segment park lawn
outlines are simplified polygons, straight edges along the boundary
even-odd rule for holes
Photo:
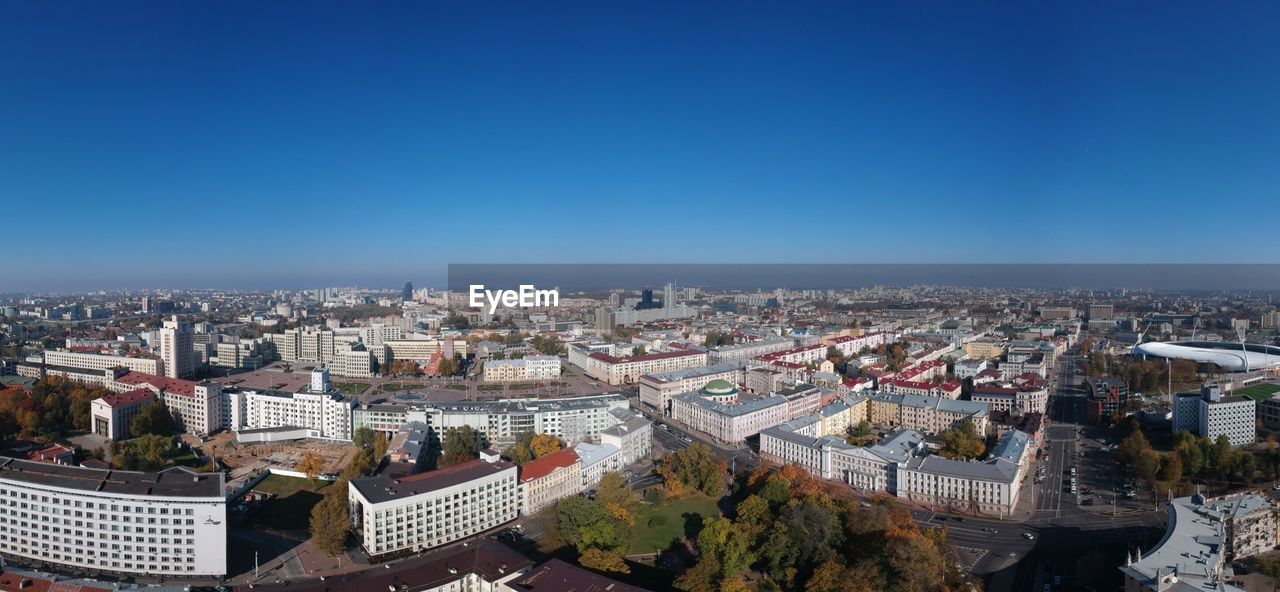
[[[669,548],[673,542],[685,539],[687,521],[691,527],[698,519],[693,516],[700,516],[702,523],[721,516],[716,499],[700,494],[662,501],[658,504],[639,504],[635,523],[626,542],[629,554],[651,553]]]
[[[326,489],[332,483],[318,480],[314,487],[308,479],[274,475],[270,475],[252,489],[276,495],[253,515],[253,524],[273,529],[287,530],[308,528],[311,510],[322,499]]]
[[[1259,384],[1234,391],[1230,394],[1237,395],[1242,395],[1259,402],[1268,400],[1275,394],[1280,391],[1280,385],[1274,384]]]
[[[370,384],[354,383],[335,383],[334,387],[341,392],[346,394],[357,395],[361,394],[370,388]]]
[[[468,386],[464,384],[449,384],[445,387],[454,390],[464,391],[468,390]]]
[[[502,390],[506,387],[502,384],[482,384],[478,386],[478,390],[485,391],[495,391]]]

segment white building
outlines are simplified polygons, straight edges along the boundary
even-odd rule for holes
[[[198,474],[182,467],[158,472],[135,472],[81,468],[0,458],[0,555],[50,563],[72,569],[154,577],[221,577],[227,574],[227,529],[226,500],[222,473]]]
[[[138,389],[123,393],[116,393],[91,401],[91,429],[95,434],[114,440],[127,439],[131,437],[131,425],[133,418],[138,415],[142,407],[157,400],[156,394],[147,389]]]
[[[1003,516],[1015,509],[1020,493],[1021,483],[1026,471],[1026,459],[1029,448],[1029,435],[1016,430],[1006,434],[992,451],[987,462],[958,461],[936,456],[910,459],[897,467],[897,496],[921,504],[961,511],[976,511],[986,514]]]
[[[387,474],[355,479],[348,483],[352,529],[365,551],[375,557],[398,552],[426,550],[455,542],[496,528],[517,518],[521,503],[516,466],[507,462],[478,460],[448,468],[392,479]]]
[[[135,372],[130,372],[116,378],[109,388],[117,392],[125,392],[139,388],[145,388],[159,395],[180,430],[196,435],[205,436],[222,429],[225,425],[222,419],[223,399],[220,384],[209,382],[196,382]]]
[[[1169,502],[1168,521],[1165,535],[1155,548],[1128,558],[1124,566],[1119,567],[1125,578],[1124,592],[1178,592],[1198,590],[1213,590],[1219,592],[1245,592],[1240,588],[1226,583],[1224,573],[1227,563],[1228,534],[1226,521],[1221,513],[1207,506],[1205,498],[1198,495],[1174,499]]]
[[[163,360],[155,358],[144,358],[48,350],[43,353],[45,364],[64,367],[97,370],[105,370],[120,367],[128,370],[160,375],[166,374]]]
[[[703,367],[694,367],[662,373],[642,375],[638,380],[640,401],[665,414],[669,414],[670,398],[676,395],[698,390],[713,380],[722,380],[731,384],[742,384],[745,379],[745,365],[741,362],[726,362]]]
[[[722,442],[737,443],[766,429],[814,412],[820,405],[822,390],[810,385],[803,385],[765,397],[741,402],[737,388],[723,381],[713,381],[698,391],[682,394],[671,399],[672,418],[694,430],[700,431]]]
[[[178,320],[176,315],[170,319],[164,321],[160,332],[161,356],[163,360],[164,376],[172,378],[185,378],[194,372],[195,368],[194,355],[194,337],[190,324]]]
[[[647,459],[651,455],[653,442],[652,429],[652,424],[642,416],[628,412],[620,412],[615,410],[613,414],[621,419],[621,422],[601,431],[598,437],[601,443],[617,447],[620,451],[622,465],[628,465],[642,459]]]
[[[572,447],[580,460],[582,483],[583,488],[590,488],[598,484],[605,473],[621,471],[623,465],[621,449],[611,444],[594,444],[581,442]]]
[[[686,368],[707,366],[707,352],[700,350],[677,350],[672,351],[620,357],[598,352],[592,353],[587,357],[585,371],[588,376],[612,385],[636,383],[642,375],[664,373]]]
[[[1221,435],[1226,435],[1233,447],[1237,447],[1254,443],[1256,439],[1256,404],[1254,400],[1244,396],[1224,396],[1218,385],[1205,385],[1199,394],[1190,393],[1174,395],[1172,426],[1173,431],[1189,431],[1214,441]]]

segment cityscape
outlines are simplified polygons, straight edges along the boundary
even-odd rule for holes
[[[1280,260],[1273,236],[1280,202],[1280,4],[773,3],[401,2],[0,2],[0,235],[9,247],[0,258],[0,592],[1259,592],[1280,590]]]

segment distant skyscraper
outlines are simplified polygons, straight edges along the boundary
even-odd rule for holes
[[[642,289],[641,301],[635,305],[635,310],[641,310],[659,308],[660,306],[653,298],[653,290],[649,288]]]
[[[193,373],[193,346],[194,336],[189,324],[181,322],[175,316],[168,320],[164,321],[160,334],[161,340],[161,356],[164,362],[166,376],[173,378],[183,378]]]
[[[675,288],[673,283],[667,283],[664,288],[664,292],[662,304],[664,308],[672,308],[675,304]]]
[[[413,298],[413,286],[411,281],[407,281],[403,283],[402,292],[402,301],[411,301]]]
[[[141,304],[141,309],[144,314],[151,312],[151,298],[148,296],[143,296]]]

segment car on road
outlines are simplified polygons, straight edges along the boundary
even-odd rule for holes
[[[1034,537],[1035,538],[1033,534],[1028,532],[1024,532],[1022,536],[1026,539],[1029,540],[1034,540]]]
[[[983,529],[984,531],[989,533],[994,534],[998,533],[998,530],[994,528],[988,527],[987,527]]]

